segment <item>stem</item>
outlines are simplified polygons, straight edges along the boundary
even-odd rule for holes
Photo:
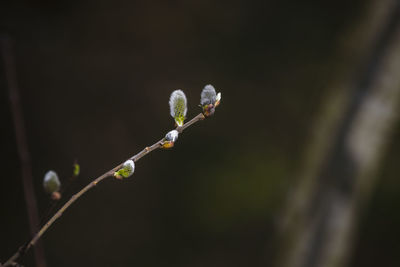
[[[177,130],[180,134],[182,132],[187,128],[193,124],[201,120],[205,119],[205,115],[204,117],[203,113],[199,113],[199,114],[189,121],[182,126],[181,127],[177,127],[176,131]]]
[[[109,177],[113,177],[115,171],[119,170],[122,167],[122,163],[98,177],[87,185],[80,191],[71,197],[45,224],[35,235],[29,243],[25,246],[21,246],[15,254],[2,265],[0,263],[0,267],[13,266],[18,258],[26,253],[30,248],[34,246],[41,237],[50,227],[57,219],[61,217],[66,210],[77,200],[84,194],[88,191],[94,187],[100,182],[104,180]],[[128,159],[135,161],[136,162],[146,155],[155,150],[162,147],[164,142],[164,138],[149,147],[147,147],[140,152]],[[181,133],[187,128],[197,122],[204,119],[204,115],[201,113],[182,126],[176,128],[177,131]]]

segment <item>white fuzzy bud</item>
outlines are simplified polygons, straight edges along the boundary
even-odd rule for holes
[[[183,91],[181,90],[176,90],[174,91],[173,91],[170,97],[169,103],[170,109],[170,114],[174,119],[176,123],[178,126],[182,126],[184,121],[186,117],[187,109],[187,100],[185,95]]]
[[[206,85],[203,89],[201,93],[201,101],[200,99],[201,106],[203,110],[203,115],[207,117],[208,117],[214,114],[215,110],[216,107],[220,104],[221,98],[221,93],[217,94],[215,88],[211,85]]]
[[[45,175],[43,181],[43,185],[44,189],[47,193],[51,194],[54,192],[56,192],[60,190],[61,184],[57,174],[55,171],[49,170]]]
[[[211,85],[206,85],[203,89],[201,93],[201,100],[200,102],[201,106],[209,105],[210,104],[214,104],[216,101],[216,92],[215,88]]]
[[[166,134],[165,139],[167,141],[174,142],[178,139],[179,133],[177,130],[172,130]]]

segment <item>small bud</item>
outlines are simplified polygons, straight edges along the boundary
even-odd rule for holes
[[[47,172],[44,177],[43,184],[44,189],[47,193],[51,194],[54,192],[56,192],[60,190],[61,184],[59,179],[57,173],[51,170]]]
[[[61,198],[61,193],[57,191],[56,191],[52,193],[51,194],[51,199],[55,200],[56,201],[60,200]]]
[[[172,130],[166,134],[165,139],[165,140],[174,142],[178,139],[179,133],[177,130]]]
[[[203,89],[201,93],[201,97],[200,104],[203,110],[203,114],[207,117],[213,115],[215,111],[215,108],[220,104],[221,98],[221,93],[217,94],[215,88],[211,85],[206,85]]]
[[[220,104],[221,98],[221,92],[219,92],[216,97],[216,100],[214,106],[216,107]]]
[[[167,133],[164,139],[164,141],[162,147],[165,148],[169,148],[173,147],[176,140],[178,139],[179,133],[177,130],[171,130],[171,131]]]
[[[170,97],[169,103],[170,107],[170,113],[173,118],[178,126],[182,126],[185,119],[186,119],[187,107],[187,100],[185,95],[183,91],[181,90],[177,90],[173,91]]]
[[[164,141],[163,145],[162,143],[162,148],[167,149],[172,148],[174,146],[174,142],[168,141]]]
[[[134,172],[135,168],[135,165],[133,161],[131,160],[127,160],[127,161],[123,163],[122,168],[115,172],[114,175],[117,179],[127,178],[131,176]]]
[[[73,176],[75,177],[79,176],[80,172],[80,165],[78,163],[74,163],[73,166]]]

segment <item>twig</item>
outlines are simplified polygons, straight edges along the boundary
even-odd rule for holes
[[[202,114],[204,113],[199,113],[198,115],[188,122],[183,125],[184,126],[179,127],[178,126],[176,130],[180,133],[182,132],[187,128],[193,124],[200,120],[202,120],[206,117]]]
[[[28,216],[31,237],[33,236],[39,227],[39,219],[36,200],[33,187],[32,178],[32,171],[30,158],[25,129],[24,121],[19,92],[16,74],[16,70],[15,61],[13,55],[13,47],[12,40],[7,37],[1,37],[2,55],[4,63],[5,74],[9,93],[10,105],[15,129],[16,141],[21,167],[21,171],[22,181]],[[43,246],[37,245],[34,252],[36,265],[38,267],[46,267],[46,263],[44,253]]]
[[[2,267],[11,266],[17,259],[28,251],[31,247],[35,245],[40,238],[58,218],[60,218],[65,211],[78,199],[84,194],[88,191],[94,187],[99,183],[109,177],[113,177],[114,173],[122,167],[123,163],[119,164],[119,165],[108,171],[91,182],[80,191],[74,195],[55,213],[43,227],[39,230],[33,238],[26,246],[22,246],[13,256],[2,265]],[[128,159],[135,161],[136,162],[146,155],[155,150],[162,147],[164,142],[164,138],[149,147],[147,147],[137,154]],[[204,119],[204,114],[200,113],[192,119],[182,126],[176,128],[177,131],[181,133],[187,128],[197,122]]]

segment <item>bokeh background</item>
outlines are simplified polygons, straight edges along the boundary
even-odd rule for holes
[[[323,109],[345,78],[356,84],[369,68],[374,50],[370,44],[379,43],[379,32],[384,32],[395,8],[387,1],[239,1],[127,1],[77,1],[18,0],[0,2],[0,34],[12,38],[21,100],[33,170],[34,186],[40,215],[44,214],[50,199],[42,190],[42,178],[47,170],[54,169],[64,181],[69,178],[73,161],[77,158],[81,166],[81,175],[64,196],[64,201],[93,179],[164,136],[175,125],[169,114],[168,97],[174,89],[183,89],[188,97],[189,119],[197,114],[201,89],[211,82],[222,95],[222,102],[214,117],[193,126],[182,134],[173,150],[153,152],[138,162],[134,176],[124,181],[107,180],[85,195],[64,214],[43,237],[47,266],[280,266],[276,255],[284,255],[279,232],[282,215],[292,194],[301,183],[299,173],[303,168],[305,156],[319,130],[317,121]],[[347,262],[349,266],[400,266],[400,194],[398,172],[400,125],[395,120],[370,193],[359,213]],[[0,69],[0,97],[2,173],[0,181],[0,262],[4,262],[29,236],[29,229],[4,64]],[[35,266],[31,252],[20,261],[27,266]]]

